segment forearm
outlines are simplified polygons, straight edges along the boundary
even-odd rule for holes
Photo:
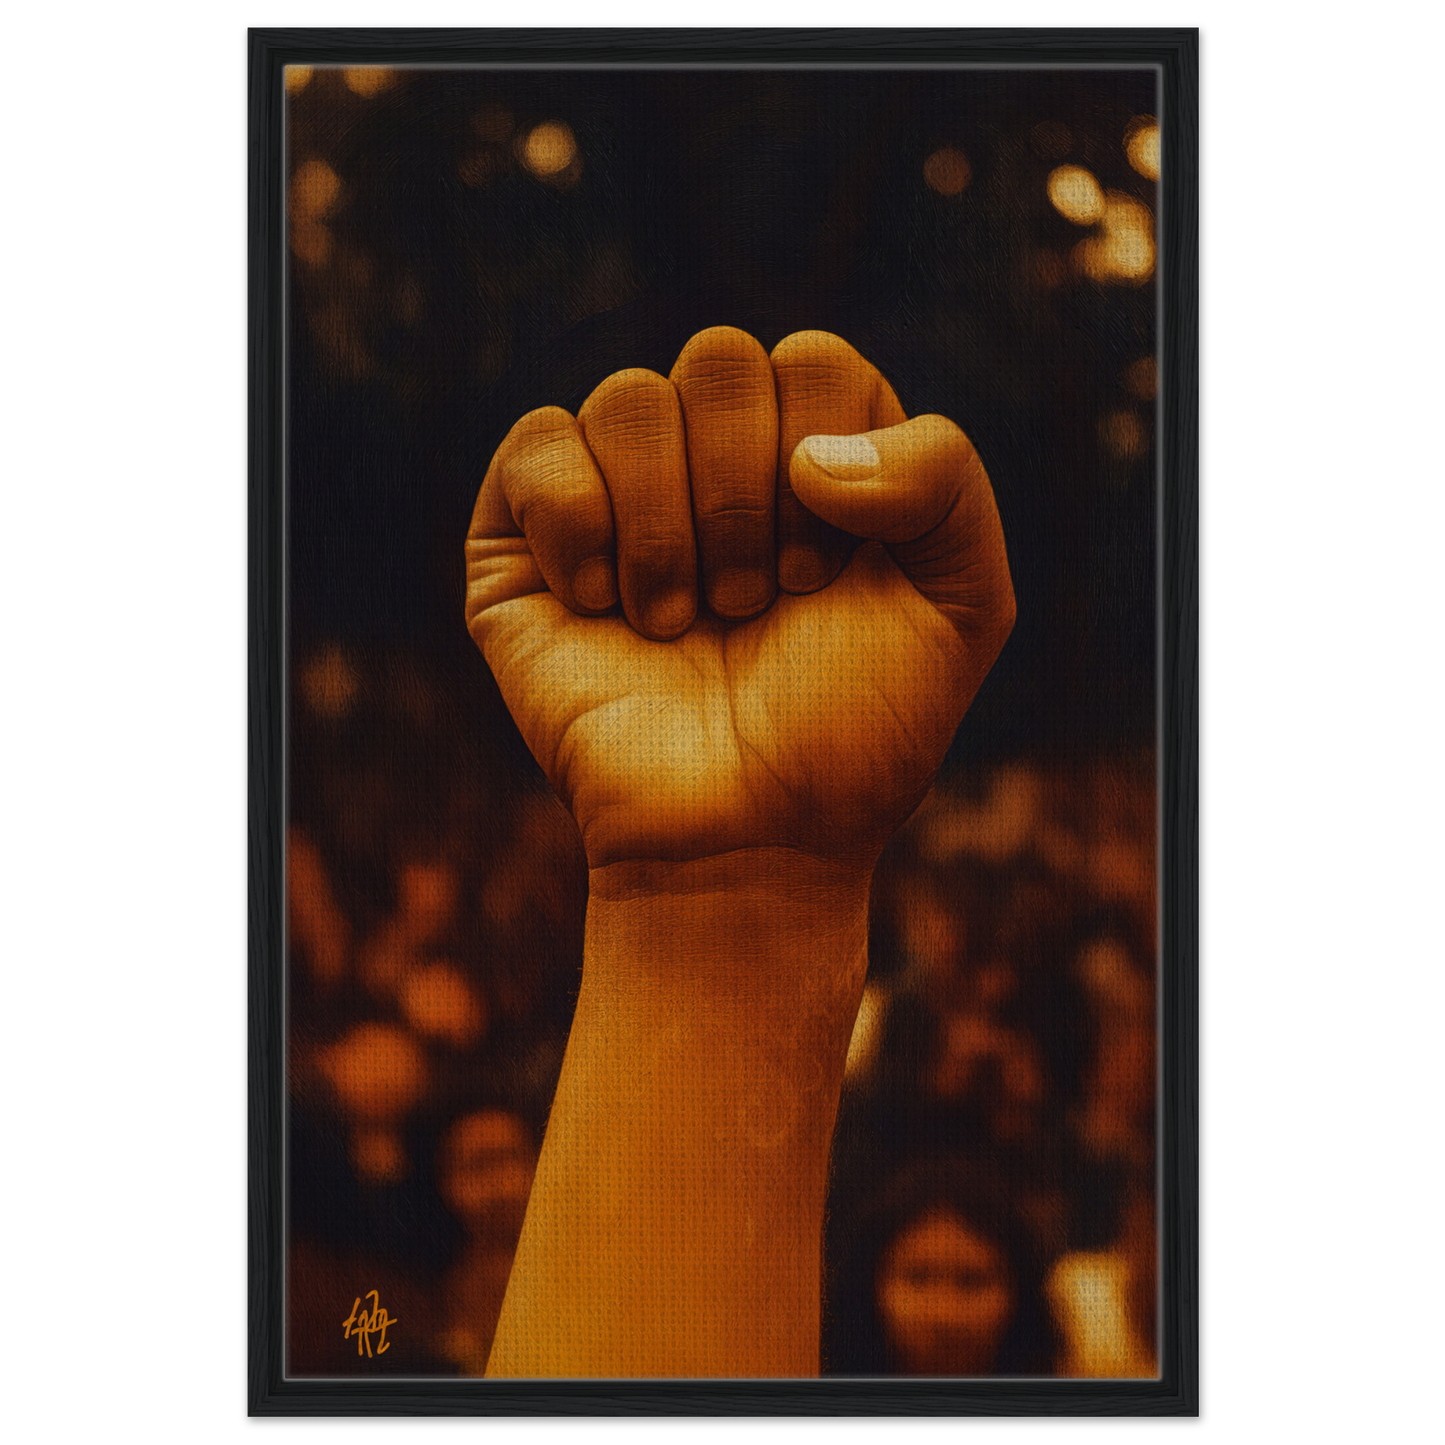
[[[488,1370],[492,1376],[805,1376],[818,1371],[821,1254],[829,1152],[846,1053],[866,968],[867,870],[817,861],[785,849],[765,849],[667,867],[622,865],[592,873],[581,992],[533,1192]]]

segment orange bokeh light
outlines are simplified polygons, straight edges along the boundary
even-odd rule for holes
[[[1126,155],[1134,170],[1150,179],[1157,180],[1160,173],[1160,155],[1161,141],[1159,125],[1153,116],[1139,116],[1134,119],[1126,130],[1124,143]]]
[[[346,68],[343,73],[346,87],[360,97],[369,99],[391,86],[395,77],[391,69],[379,67]]]
[[[294,219],[322,220],[334,209],[341,191],[341,179],[328,163],[321,159],[311,158],[297,168],[291,183],[290,198],[292,215]]]
[[[400,1001],[406,1018],[418,1032],[462,1048],[468,1047],[479,1039],[486,1027],[486,1015],[481,1003],[458,968],[446,962],[434,962],[409,971],[401,982]]]
[[[411,1036],[392,1025],[380,1023],[361,1024],[321,1054],[321,1069],[349,1114],[378,1124],[400,1119],[419,1101],[426,1087],[426,1062],[422,1049]]]
[[[1057,212],[1076,225],[1093,225],[1105,216],[1105,199],[1101,188],[1094,174],[1082,166],[1065,165],[1054,169],[1048,177],[1047,191],[1050,200]]]
[[[972,177],[971,165],[962,151],[952,147],[944,147],[933,152],[924,163],[923,171],[925,180],[929,187],[939,194],[950,197],[959,195],[968,185]]]
[[[570,128],[563,123],[549,121],[536,126],[528,135],[522,147],[523,162],[533,174],[543,178],[555,176],[566,170],[575,158],[577,150],[575,139]]]

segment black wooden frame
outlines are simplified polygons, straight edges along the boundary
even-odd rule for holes
[[[254,1415],[445,1415],[445,1414],[957,1414],[957,1415],[1192,1415],[1198,1413],[1198,31],[1182,30],[252,30],[249,35],[249,1412]],[[1161,81],[1164,143],[1159,224],[1161,224],[1160,576],[1161,970],[1161,1377],[1157,1380],[466,1381],[453,1379],[287,1380],[283,1368],[283,1030],[285,650],[283,292],[285,254],[282,130],[283,66],[314,63],[393,64],[1158,66]]]

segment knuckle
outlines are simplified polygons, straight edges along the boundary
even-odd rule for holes
[[[612,529],[610,509],[605,500],[589,489],[567,487],[549,491],[540,491],[521,499],[516,507],[517,521],[528,539],[538,543],[551,552],[590,554],[610,544]]]
[[[771,504],[728,503],[719,505],[697,506],[695,510],[696,520],[714,532],[734,532],[742,533],[771,528],[775,510]]]
[[[774,394],[771,373],[766,370],[766,358],[761,358],[763,369],[753,360],[725,357],[696,363],[688,370],[677,376],[677,388],[684,401],[690,408],[710,411],[730,406],[762,407],[771,403]]]
[[[635,578],[672,578],[692,567],[692,549],[684,539],[673,535],[645,534],[628,538],[619,551],[619,565]]]

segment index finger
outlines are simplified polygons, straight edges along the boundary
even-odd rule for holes
[[[493,459],[478,497],[466,543],[469,627],[492,605],[547,589],[572,611],[590,615],[608,610],[616,601],[614,521],[605,485],[576,420],[560,407],[545,407],[527,414],[514,425]]]

